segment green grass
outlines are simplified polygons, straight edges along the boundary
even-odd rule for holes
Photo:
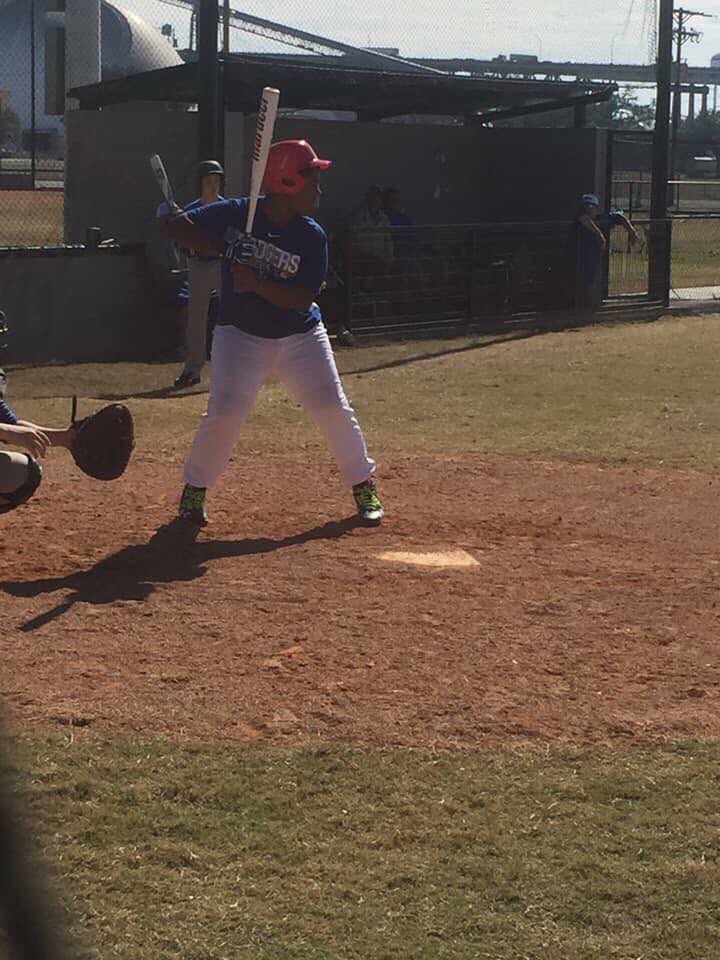
[[[699,286],[720,286],[720,220],[679,220],[673,221],[673,246],[671,279],[673,287],[680,288]]]
[[[717,744],[672,746],[626,752],[547,750],[432,753],[315,747],[295,750],[95,741],[80,739],[26,739],[19,759],[25,811],[58,878],[57,886],[90,959],[151,960],[574,960],[709,960],[717,955],[720,909]],[[374,448],[392,454],[482,452],[714,469],[720,456],[719,317],[705,317],[587,329],[495,344],[468,340],[398,344],[339,352],[340,364]],[[202,393],[155,399],[141,396],[169,382],[178,365],[88,365],[15,370],[11,377],[11,398],[24,415],[62,424],[73,391],[89,398],[128,393],[138,421],[140,448],[161,458],[182,456],[207,397]],[[273,385],[264,393],[243,440],[246,450],[316,454],[325,447],[281,389]]]
[[[671,286],[676,289],[699,287],[720,286],[720,221],[703,218],[689,219],[679,217],[673,219],[673,233],[671,275]],[[610,292],[615,295],[643,292],[647,290],[648,272],[647,247],[628,251],[626,235],[621,229],[613,232],[610,271]]]
[[[652,324],[606,326],[490,344],[486,339],[405,343],[338,352],[346,386],[375,450],[384,453],[496,453],[549,458],[581,458],[609,462],[634,462],[714,470],[720,458],[720,400],[717,359],[720,354],[720,319],[716,316],[665,319]],[[207,400],[205,392],[164,399],[142,399],[142,394],[171,382],[178,366],[117,364],[22,369],[11,375],[11,398],[23,415],[60,426],[69,416],[69,396],[75,391],[89,398],[128,394],[137,419],[140,449],[168,456],[183,456]],[[244,448],[276,453],[313,451],[325,456],[324,442],[282,388],[274,385],[265,390],[243,435]],[[95,400],[81,405],[86,411],[97,405]]]
[[[425,754],[316,748],[299,750],[179,747],[175,744],[69,743],[58,739],[25,743],[23,767],[32,781],[26,814],[40,829],[42,845],[55,860],[60,890],[91,957],[284,960],[476,960],[484,958],[707,960],[716,955],[720,923],[720,873],[718,866],[717,750],[710,746],[678,746],[629,754],[561,752]]]
[[[39,190],[35,191],[0,191],[0,207],[2,211],[2,217],[0,221],[0,246],[37,246],[58,244],[63,242],[64,234],[64,195],[62,190]]]

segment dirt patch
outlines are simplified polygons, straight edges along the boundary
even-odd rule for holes
[[[463,745],[514,739],[581,743],[720,735],[720,688],[717,530],[720,490],[703,474],[467,457],[390,458],[382,480],[390,518],[380,530],[357,529],[341,520],[351,514],[348,498],[330,466],[293,458],[246,457],[253,466],[246,479],[234,464],[211,501],[212,523],[195,541],[161,525],[174,513],[180,468],[140,457],[126,477],[109,486],[83,479],[61,458],[49,465],[47,481],[31,505],[2,518],[0,592],[4,629],[0,692],[21,724],[83,726],[103,736],[115,732],[195,738],[302,741],[317,738],[381,744]],[[438,567],[380,561],[379,553],[458,553],[477,559],[478,565]]]

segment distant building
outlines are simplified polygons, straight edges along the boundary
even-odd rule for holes
[[[41,151],[55,155],[63,155],[63,118],[65,107],[65,52],[62,13],[46,11],[47,3],[35,1],[35,70],[36,144]],[[168,38],[133,12],[126,10],[115,0],[102,0],[101,41],[102,78],[106,79],[181,64],[182,60]],[[21,144],[0,143],[9,152],[26,150],[30,141],[32,120],[31,97],[31,62],[32,54],[31,7],[27,0],[0,0],[0,105],[18,115],[21,131]]]

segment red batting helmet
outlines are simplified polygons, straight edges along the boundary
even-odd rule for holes
[[[304,140],[284,140],[272,144],[269,152],[263,184],[264,191],[269,195],[277,194],[292,196],[302,193],[305,183],[302,174],[312,170],[324,171],[331,167],[332,161],[320,159],[310,144]]]

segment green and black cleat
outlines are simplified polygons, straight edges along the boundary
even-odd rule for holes
[[[360,522],[370,526],[380,525],[384,517],[384,509],[378,493],[377,487],[372,479],[368,480],[353,487],[353,494],[358,511],[358,518]]]
[[[208,522],[208,516],[206,508],[206,497],[207,493],[206,488],[201,488],[186,484],[181,497],[178,513],[178,518],[186,522],[199,526],[205,526]]]

